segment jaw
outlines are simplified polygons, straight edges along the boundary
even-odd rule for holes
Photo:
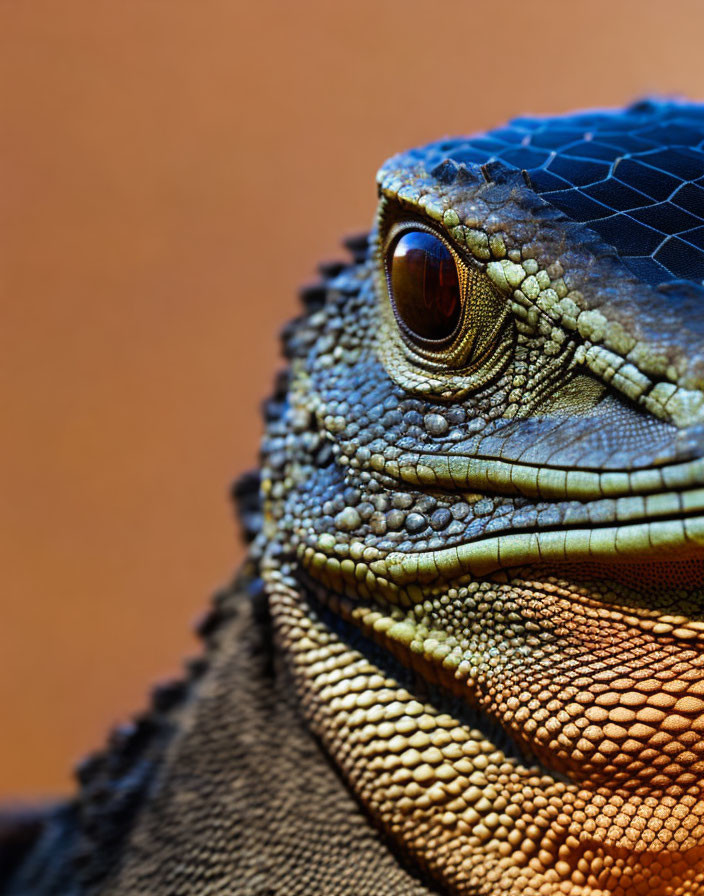
[[[697,796],[704,765],[704,632],[702,559],[664,565],[622,564],[617,573],[596,564],[518,569],[448,588],[425,589],[423,600],[407,608],[326,597],[335,612],[359,626],[368,636],[378,638],[402,663],[497,722],[516,746],[520,755],[532,758],[554,774],[594,790],[629,796]]]
[[[397,844],[455,892],[465,894],[538,894],[657,893],[668,883],[674,893],[690,896],[704,891],[696,869],[704,859],[704,801],[700,790],[672,768],[685,751],[681,732],[656,727],[645,743],[640,725],[641,761],[629,754],[634,739],[615,730],[635,727],[622,714],[611,723],[608,714],[623,708],[637,713],[684,683],[691,693],[700,660],[672,652],[671,662],[654,653],[634,663],[631,633],[600,655],[597,643],[577,654],[573,648],[577,638],[603,630],[603,645],[615,632],[614,608],[604,601],[597,608],[585,585],[568,589],[548,575],[542,584],[526,579],[482,583],[472,590],[452,589],[433,603],[446,628],[452,629],[452,603],[473,601],[480,620],[475,637],[473,676],[447,672],[438,639],[408,640],[400,637],[409,620],[384,625],[379,607],[360,609],[360,604],[318,587],[315,594],[279,571],[269,570],[268,587],[279,642],[309,722],[365,806]],[[510,643],[500,620],[523,613],[522,625],[532,608],[534,617],[526,635]],[[575,600],[582,600],[586,628],[569,638],[565,600],[574,619]],[[607,742],[617,744],[627,763],[614,754]],[[580,765],[576,751],[588,752],[585,743],[594,745]],[[633,695],[646,696],[639,709]],[[691,754],[696,752],[691,738],[685,737]]]
[[[537,492],[522,497],[547,502],[567,515],[553,529],[503,530],[435,550],[382,551],[361,532],[350,535],[342,555],[333,536],[298,542],[298,570],[286,587],[272,589],[282,648],[289,658],[310,723],[381,827],[458,894],[612,894],[673,892],[688,896],[704,895],[704,878],[696,870],[704,861],[704,576],[701,458],[678,459],[623,476],[615,469],[602,478],[535,475]],[[460,457],[442,480],[444,460],[439,455],[427,481],[408,482],[409,470],[429,469],[429,462],[376,471],[430,493],[439,488],[477,488],[479,474],[498,496],[516,489],[518,479],[479,471]]]

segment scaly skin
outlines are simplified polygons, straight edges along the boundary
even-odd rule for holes
[[[287,335],[291,367],[288,400],[263,441],[264,523],[258,549],[278,638],[310,725],[361,801],[398,847],[452,894],[601,895],[704,893],[704,356],[700,286],[676,283],[663,288],[634,275],[611,247],[536,196],[529,177],[460,164],[438,161],[438,146],[391,159],[379,174],[380,206],[368,257],[330,282],[324,307],[300,321]],[[407,226],[428,230],[445,240],[470,286],[468,309],[452,345],[429,349],[404,336],[389,299],[383,257],[395,234]]]
[[[150,710],[113,734],[107,749],[83,765],[76,799],[47,818],[0,819],[0,888],[5,896],[431,896],[704,896],[704,149],[704,107],[646,102],[626,111],[518,121],[487,135],[431,145],[394,158],[380,170],[378,220],[369,241],[351,243],[355,263],[324,268],[324,284],[304,294],[307,310],[283,335],[290,367],[267,406],[261,477],[243,480],[236,491],[253,550],[235,590],[222,593],[200,629],[209,647],[184,681],[157,691]],[[420,290],[415,279],[401,304],[389,260],[409,233],[441,249],[458,289]],[[449,294],[463,297],[455,328],[441,339],[421,333],[441,305],[447,320],[458,310]]]

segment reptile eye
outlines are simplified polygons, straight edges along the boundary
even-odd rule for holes
[[[430,233],[419,230],[404,232],[389,248],[386,261],[388,282],[391,299],[397,318],[409,336],[417,340],[437,342],[447,340],[454,332],[459,322],[462,310],[459,279],[454,258],[442,240]]]

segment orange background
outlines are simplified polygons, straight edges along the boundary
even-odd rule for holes
[[[704,96],[701,0],[479,3],[357,0],[353,3],[215,0],[3,0],[0,9],[0,406],[3,430],[0,452],[0,796],[42,796],[70,789],[70,767],[84,752],[101,744],[107,728],[144,704],[148,683],[178,672],[181,657],[199,649],[189,630],[214,586],[226,580],[242,556],[225,493],[232,476],[254,464],[260,428],[258,409],[278,363],[275,331],[296,310],[296,285],[310,278],[317,260],[336,256],[339,235],[367,227],[373,216],[375,168],[392,152],[444,135],[482,129],[516,114],[560,112],[581,106],[619,104],[650,91]]]

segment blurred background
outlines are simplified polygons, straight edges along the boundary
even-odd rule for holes
[[[501,3],[360,0],[350,3],[217,0],[3,0],[0,4],[0,409],[0,798],[31,798],[69,792],[73,763],[103,742],[108,728],[144,705],[149,684],[179,672],[182,658],[199,650],[190,630],[215,586],[226,581],[243,557],[227,496],[230,480],[255,463],[261,426],[258,409],[279,364],[276,331],[296,311],[296,286],[312,278],[317,260],[338,257],[339,236],[367,228],[374,214],[374,170],[392,152],[445,135],[480,130],[522,113],[558,113],[578,107],[621,104],[651,92],[704,98],[701,0],[600,0],[568,4],[560,0],[505,0]]]

